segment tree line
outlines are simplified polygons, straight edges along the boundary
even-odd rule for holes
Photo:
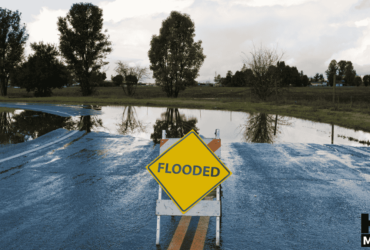
[[[74,83],[79,83],[82,95],[88,96],[94,93],[96,87],[106,79],[104,68],[108,63],[105,59],[112,50],[112,44],[106,30],[103,29],[103,10],[90,3],[75,3],[65,17],[58,17],[57,25],[59,33],[59,45],[40,42],[31,44],[32,54],[26,58],[23,53],[28,36],[25,24],[21,24],[21,12],[0,8],[0,94],[6,97],[9,80],[15,85],[24,88],[28,91],[34,91],[34,96],[50,96],[53,89],[68,86]],[[173,10],[163,22],[158,35],[154,34],[151,40],[148,54],[150,66],[156,85],[161,87],[168,97],[178,97],[180,92],[196,84],[195,80],[199,75],[199,70],[206,57],[203,53],[202,40],[194,41],[195,33],[195,25],[190,16]],[[264,100],[273,94],[277,97],[283,89],[290,86],[299,87],[309,86],[309,78],[296,68],[285,64],[276,50],[260,47],[251,52],[241,69],[234,74],[229,70],[225,77],[216,76],[214,80],[224,86],[243,87],[251,87],[253,94]],[[115,69],[116,75],[111,77],[113,83],[118,86],[122,86],[124,93],[130,96],[134,95],[138,81],[149,77],[149,69],[141,66],[129,66],[126,62],[118,61]],[[326,73],[330,82],[334,74],[340,79],[345,79],[348,84],[359,83],[351,63],[343,61],[336,63],[334,59],[330,64]],[[316,77],[323,79],[322,74]],[[364,83],[370,78],[364,78]]]
[[[286,65],[284,61],[278,61],[275,65],[271,65],[270,72],[274,74],[278,78],[287,86],[300,87],[307,87],[310,83],[307,75],[303,75],[303,71],[299,72],[297,67]],[[256,79],[255,80],[255,75],[253,71],[244,64],[240,71],[236,71],[234,75],[233,75],[232,71],[228,71],[225,77],[221,77],[220,74],[215,76],[214,80],[217,84],[221,84],[222,86],[233,87],[251,87]]]
[[[24,48],[28,37],[25,24],[20,24],[21,14],[17,11],[13,12],[11,10],[0,8],[0,27],[1,31],[0,42],[1,64],[0,66],[1,94],[6,97],[9,80],[15,85],[26,88],[27,91],[35,91],[35,96],[50,96],[53,89],[70,85],[74,82],[79,82],[83,96],[90,95],[94,92],[94,82],[98,82],[106,76],[101,72],[101,68],[108,63],[104,61],[108,53],[112,51],[109,35],[106,34],[107,30],[103,31],[103,14],[101,9],[89,3],[80,3],[78,4],[73,4],[66,17],[59,17],[57,24],[60,35],[59,40],[59,46],[54,45],[41,42],[37,43],[31,43],[32,54],[26,59],[24,55]]]
[[[335,75],[336,82],[343,82],[344,86],[359,86],[363,84],[366,86],[370,85],[370,75],[366,75],[362,78],[356,74],[356,70],[355,70],[351,61],[348,61],[342,60],[338,62],[336,60],[332,60],[329,64],[328,68],[325,72],[327,76],[329,86],[333,86],[334,78]]]
[[[73,83],[79,83],[82,95],[87,96],[93,94],[96,86],[107,78],[103,68],[109,63],[105,61],[107,55],[113,51],[107,30],[103,30],[103,16],[102,9],[90,3],[75,3],[65,17],[58,17],[57,27],[60,34],[59,45],[40,43],[31,43],[32,54],[25,58],[24,49],[28,37],[25,24],[21,25],[21,12],[0,8],[0,77],[1,95],[6,97],[9,80],[14,85],[24,88],[28,91],[34,91],[34,96],[50,96],[53,89],[69,86]],[[199,69],[205,58],[201,45],[202,41],[194,42],[195,28],[194,23],[188,15],[173,11],[167,19],[163,21],[159,35],[153,35],[148,53],[151,64],[150,68],[153,72],[157,85],[162,87],[169,97],[175,97],[188,86],[194,85]],[[116,70],[117,75],[111,77],[114,84],[122,87],[124,92],[128,95],[133,95],[139,80],[148,77],[150,69],[138,66],[133,67],[118,60]]]

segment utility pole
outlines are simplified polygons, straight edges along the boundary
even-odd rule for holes
[[[276,135],[277,125],[277,123],[278,115],[276,114],[275,122],[274,135]]]
[[[335,102],[335,93],[336,79],[336,74],[334,74],[333,79],[333,105]]]
[[[332,129],[331,140],[331,144],[333,144],[334,140],[334,125],[332,122]]]

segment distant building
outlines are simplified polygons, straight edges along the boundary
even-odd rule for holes
[[[198,87],[199,86],[203,87],[201,86],[205,87],[208,86],[212,86],[215,84],[211,83],[198,83]]]
[[[327,82],[311,82],[311,86],[319,87],[326,86],[327,86]]]

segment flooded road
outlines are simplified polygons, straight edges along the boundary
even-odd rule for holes
[[[100,111],[63,106],[50,107],[54,113],[63,112],[75,115],[70,121],[76,121],[74,129],[60,128],[17,144],[4,144],[0,149],[0,160],[32,149],[36,151],[0,163],[0,249],[167,249],[179,221],[179,217],[162,216],[161,221],[161,247],[155,247],[155,231],[156,227],[155,204],[158,193],[158,185],[144,167],[159,155],[159,147],[150,136],[155,132],[142,132],[135,126],[124,126],[125,130],[120,130],[123,108],[109,107],[117,110],[117,115],[104,116],[105,107]],[[229,135],[221,123],[212,125],[221,129],[222,147],[222,161],[234,173],[222,186],[221,249],[360,249],[360,213],[370,213],[370,148],[330,144],[331,137],[325,138],[329,143],[295,143],[283,142],[270,144],[266,143],[224,142],[223,136]],[[207,233],[205,249],[215,249],[215,218],[211,218]],[[154,112],[152,121],[160,127],[166,126],[166,108],[158,111],[160,119]],[[193,217],[182,249],[187,249],[199,218]],[[203,125],[198,120],[199,133],[205,137],[213,137],[213,131],[202,133]],[[137,110],[136,123],[129,119],[131,125],[144,120]],[[177,110],[181,115],[185,115],[187,121],[191,120],[185,111]],[[129,129],[134,129],[132,135],[123,134]],[[254,141],[264,136],[250,136]],[[176,133],[184,132],[177,126]],[[176,117],[176,110],[170,117]],[[163,192],[164,199],[169,199]],[[210,118],[201,122],[207,123]],[[69,136],[61,141],[57,140]]]

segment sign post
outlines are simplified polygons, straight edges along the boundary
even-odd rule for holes
[[[183,216],[216,216],[216,245],[219,246],[221,205],[220,196],[220,184],[232,174],[220,159],[221,155],[221,143],[219,130],[216,130],[215,139],[202,139],[195,131],[191,131],[182,138],[176,138],[166,139],[166,132],[162,130],[162,139],[160,143],[160,155],[146,167],[147,169],[159,184],[159,192],[156,209],[157,220],[156,243],[159,246],[160,232],[160,215]],[[216,189],[216,200],[203,200],[207,195]],[[163,189],[167,193],[171,200],[162,200],[161,194]]]

